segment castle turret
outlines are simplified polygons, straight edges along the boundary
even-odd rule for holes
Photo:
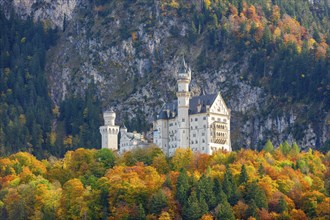
[[[178,126],[178,137],[177,135],[178,141],[178,147],[184,148],[188,148],[189,146],[189,98],[190,100],[189,86],[191,79],[191,71],[190,69],[183,58],[180,68],[178,70],[178,78],[177,82],[178,86],[178,90],[176,94],[178,99],[178,114],[177,118]]]
[[[127,129],[125,125],[123,125],[120,129],[120,133],[122,134],[127,133]]]
[[[102,148],[107,148],[113,150],[118,150],[118,140],[119,126],[115,125],[115,122],[116,114],[114,111],[110,110],[103,113],[103,114],[105,125],[100,127],[100,131],[102,138]]]

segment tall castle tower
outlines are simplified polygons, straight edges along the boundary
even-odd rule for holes
[[[102,138],[102,148],[107,148],[113,150],[118,150],[118,140],[119,126],[115,125],[115,122],[116,114],[114,111],[110,110],[103,113],[104,121],[105,121],[105,125],[100,127],[100,131]]]
[[[189,86],[191,79],[191,70],[190,70],[183,57],[182,63],[179,69],[178,70],[178,82],[177,80],[178,88],[178,92],[176,93],[178,100],[178,114],[177,118],[178,128],[177,138],[178,142],[178,147],[184,148],[188,148],[189,146],[189,135],[190,137],[189,130],[189,111],[188,113],[189,107],[189,98],[190,100]]]

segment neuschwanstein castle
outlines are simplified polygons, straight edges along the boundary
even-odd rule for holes
[[[177,83],[178,87],[177,96],[177,100],[163,105],[153,124],[153,143],[160,147],[167,156],[172,156],[177,148],[191,148],[193,152],[198,152],[210,154],[213,152],[221,149],[231,151],[230,130],[230,110],[226,105],[220,93],[212,94],[203,94],[199,96],[190,97],[189,86],[191,79],[191,69],[187,66],[184,59],[178,71],[178,78]],[[104,112],[105,126],[101,126],[100,130],[102,137],[102,148],[109,148],[114,150],[118,150],[118,141],[119,126],[115,125],[114,121],[116,116],[114,112]],[[128,133],[126,128],[121,129],[120,152],[130,150],[136,147],[141,147],[146,146],[146,142],[141,134],[135,133]]]

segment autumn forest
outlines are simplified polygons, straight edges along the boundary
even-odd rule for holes
[[[173,157],[167,159],[159,148],[138,149],[119,155],[107,149],[79,149],[67,152],[63,159],[50,158],[46,160],[37,160],[32,154],[20,152],[0,160],[0,215],[2,219],[182,219],[300,219],[329,219],[330,155],[311,150],[302,153],[296,144],[290,145],[285,142],[275,149],[269,140],[262,151],[242,150],[234,152],[217,152],[212,155],[194,154],[191,150],[178,149]]]
[[[105,149],[93,149],[101,145],[99,127],[102,123],[102,99],[96,95],[98,86],[94,82],[89,85],[84,94],[69,94],[57,104],[53,102],[45,69],[48,48],[55,47],[65,30],[52,29],[44,23],[12,16],[8,20],[1,8],[0,13],[0,212],[0,219],[18,220],[33,219],[51,220],[56,219],[124,219],[128,220],[157,219],[165,220],[174,219],[194,220],[227,219],[303,220],[307,219],[330,220],[330,139],[326,140],[315,149],[286,142],[274,147],[270,140],[260,140],[260,144],[244,149],[238,142],[233,148],[233,152],[218,151],[211,155],[195,153],[188,149],[178,149],[172,157],[168,157],[156,146],[135,150],[121,154]],[[305,127],[322,120],[330,108],[329,92],[330,40],[329,0],[307,1],[271,0],[208,0],[198,1],[176,0],[162,0],[159,5],[160,19],[181,19],[187,28],[187,34],[183,37],[179,28],[174,25],[170,28],[169,38],[177,38],[192,46],[204,44],[194,66],[197,73],[214,65],[220,52],[231,54],[233,61],[240,61],[242,57],[246,57],[248,71],[240,73],[239,80],[264,89],[271,97],[262,104],[268,107],[257,116],[271,115],[278,116],[288,109],[304,109],[292,128],[293,140],[303,140]],[[149,131],[151,126],[141,110],[141,117],[131,118],[123,117],[122,122],[128,125],[128,130]],[[92,9],[83,13],[97,13],[98,19],[105,18],[111,14],[112,0],[94,0]],[[136,50],[142,50],[137,30],[121,28],[118,42],[129,38]],[[127,6],[144,7],[152,1],[125,0],[123,4]],[[145,30],[152,32],[155,19],[150,17],[146,19]],[[269,131],[269,137],[274,140],[277,135]],[[327,130],[330,122],[327,118]]]

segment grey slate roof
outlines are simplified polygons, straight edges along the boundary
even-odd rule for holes
[[[192,97],[189,102],[189,115],[191,115],[201,113],[205,113],[206,111],[206,105],[207,105],[211,106],[214,102],[218,95],[217,93],[215,94],[210,94]],[[177,100],[174,101],[169,103],[164,104],[159,113],[157,119],[168,119],[175,118],[177,115],[177,109],[178,103],[177,105]],[[201,105],[201,109],[199,112],[198,109],[198,105]]]

